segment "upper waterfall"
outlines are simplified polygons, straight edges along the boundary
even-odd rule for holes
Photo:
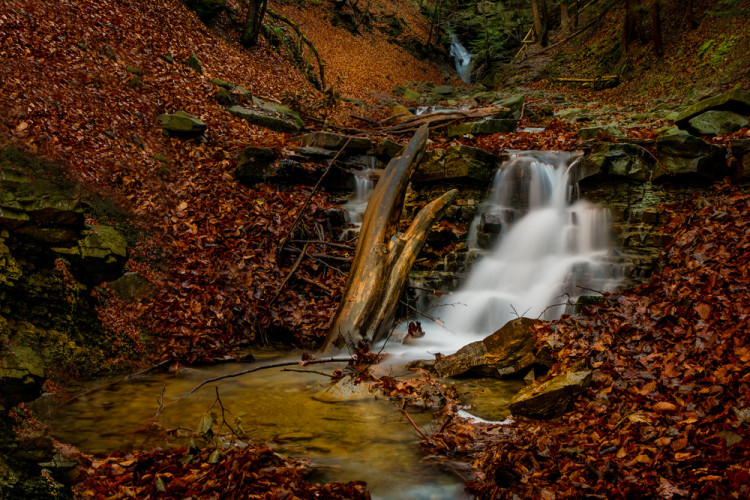
[[[472,67],[472,62],[473,54],[469,53],[467,49],[462,45],[460,43],[456,35],[451,34],[451,39],[450,56],[454,58],[456,71],[461,79],[466,83],[470,83]]]

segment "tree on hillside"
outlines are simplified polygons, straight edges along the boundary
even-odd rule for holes
[[[651,36],[655,51],[659,56],[663,56],[663,45],[661,21],[661,0],[651,0],[648,8],[643,6],[641,0],[625,0],[624,4],[625,12],[625,18],[623,26],[623,36],[622,41],[623,49],[627,52],[636,38],[644,44],[647,39],[642,20],[643,15],[650,10]]]
[[[261,30],[262,23],[267,7],[267,0],[247,0],[248,8],[242,33],[241,42],[245,47],[251,47],[255,45]]]
[[[536,41],[543,47],[548,45],[548,24],[549,18],[547,6],[547,0],[532,0],[532,9],[534,20],[534,28],[536,35]]]

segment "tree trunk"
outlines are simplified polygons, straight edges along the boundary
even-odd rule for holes
[[[623,26],[623,48],[626,53],[629,50],[631,43],[637,38],[644,42],[645,35],[639,14],[638,15],[637,8],[639,5],[639,0],[625,0],[624,4],[625,8],[625,18]]]
[[[246,47],[251,47],[255,45],[259,36],[267,5],[267,0],[248,0],[248,9],[241,38],[242,45]]]
[[[364,217],[355,255],[344,291],[344,295],[323,347],[324,351],[334,347],[355,346],[363,342],[368,343],[385,337],[390,330],[407,277],[415,260],[425,243],[431,228],[459,193],[455,190],[449,191],[423,208],[403,236],[397,232],[406,189],[411,175],[420,161],[426,147],[429,130],[425,124],[416,133],[402,154],[391,161],[372,194]]]
[[[652,38],[655,50],[658,56],[663,56],[663,49],[662,32],[660,14],[660,0],[651,0],[651,20]]]
[[[570,16],[568,7],[567,3],[564,1],[560,3],[561,27],[561,31],[565,32],[569,31],[570,25]]]
[[[534,26],[537,37],[537,43],[544,47],[548,44],[548,19],[546,5],[546,0],[532,0],[532,9],[534,21]]]

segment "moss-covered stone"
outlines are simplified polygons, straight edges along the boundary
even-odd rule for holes
[[[738,87],[737,87],[723,94],[705,99],[688,107],[673,118],[675,122],[680,128],[686,127],[690,119],[709,110],[726,110],[746,115],[750,113],[750,93]]]
[[[720,146],[708,143],[682,130],[671,128],[659,136],[656,141],[657,155],[659,162],[659,170],[654,174],[655,179],[664,179],[672,176],[687,175],[698,175],[711,179],[720,179],[729,174],[725,160],[726,149]]]
[[[237,105],[227,107],[227,111],[232,115],[245,120],[252,124],[273,130],[279,132],[296,132],[302,129],[303,123],[300,117],[295,113],[287,108],[278,105],[274,107],[266,106],[264,110],[253,109]]]
[[[179,111],[173,114],[162,114],[157,116],[160,125],[166,134],[176,137],[185,138],[197,137],[203,134],[207,128],[206,124],[196,117],[183,111]]]
[[[239,155],[236,175],[240,183],[247,186],[253,186],[260,182],[264,182],[269,174],[270,167],[276,159],[276,155],[273,149],[256,147],[251,146],[244,149]]]
[[[496,160],[493,155],[481,149],[462,145],[456,145],[443,149],[438,149],[431,151],[418,167],[412,176],[412,182],[421,182],[436,181],[448,179],[464,179],[488,183],[491,177],[491,173],[495,165]]]
[[[194,51],[190,56],[183,61],[184,64],[200,74],[204,74],[203,73],[202,65],[200,60]]]
[[[748,125],[748,119],[738,114],[729,111],[713,110],[709,110],[690,119],[688,122],[690,129],[701,135],[712,136],[727,134],[734,132]]]
[[[301,139],[302,144],[313,147],[317,147],[332,150],[339,150],[345,146],[347,151],[367,151],[373,148],[372,142],[367,137],[357,137],[321,131],[317,131],[309,134],[304,135]]]
[[[568,407],[575,397],[584,391],[590,382],[592,373],[586,370],[562,374],[542,384],[529,386],[521,390],[512,400],[509,406],[512,415],[543,419],[554,418],[560,416],[566,412]]]
[[[212,20],[226,5],[226,0],[185,0],[186,6],[195,12],[204,22]]]

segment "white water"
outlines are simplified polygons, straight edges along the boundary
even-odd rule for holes
[[[488,200],[479,211],[500,220],[503,226],[499,239],[487,254],[475,264],[466,283],[458,290],[438,302],[428,313],[445,323],[444,328],[426,319],[417,317],[427,334],[420,339],[409,339],[408,345],[387,347],[397,362],[413,359],[430,359],[435,352],[449,354],[469,343],[483,338],[518,316],[549,319],[556,319],[581,295],[591,293],[584,289],[611,291],[618,287],[617,268],[610,260],[609,216],[606,210],[585,201],[571,202],[567,168],[574,159],[569,153],[524,152],[517,154],[499,169]],[[404,324],[398,330],[407,330]]]
[[[472,67],[471,62],[474,54],[469,53],[467,49],[461,45],[456,35],[451,34],[451,39],[452,41],[450,49],[450,56],[454,58],[456,71],[461,79],[466,83],[470,83]]]
[[[370,176],[371,170],[354,171],[355,190],[352,198],[342,205],[342,208],[345,212],[347,221],[356,225],[361,225],[362,219],[374,187],[374,183]]]

